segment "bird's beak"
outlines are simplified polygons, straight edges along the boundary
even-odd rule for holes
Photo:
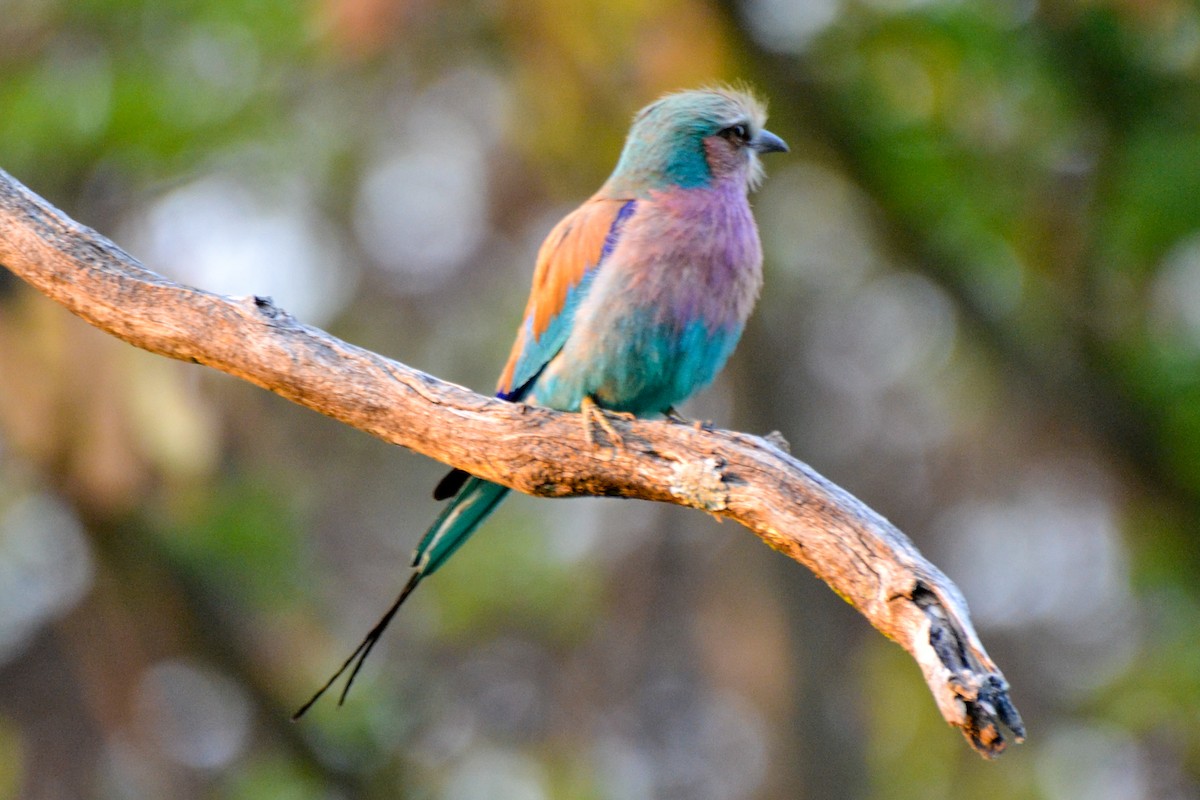
[[[750,147],[757,152],[761,154],[773,152],[789,152],[789,147],[783,139],[767,130],[761,130],[750,142]]]

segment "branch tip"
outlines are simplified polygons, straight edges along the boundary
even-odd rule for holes
[[[1008,693],[1009,685],[977,640],[957,606],[957,598],[943,600],[933,588],[919,580],[914,584],[911,601],[923,611],[928,622],[928,644],[937,660],[939,669],[930,669],[933,665],[925,665],[926,678],[948,722],[959,727],[974,749],[986,758],[995,758],[1007,748],[1006,729],[1017,743],[1023,742],[1026,735],[1024,724]],[[947,692],[952,700],[950,704],[957,713],[949,713],[943,700]]]

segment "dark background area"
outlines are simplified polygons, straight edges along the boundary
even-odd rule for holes
[[[986,764],[940,718],[914,664],[807,572],[739,528],[687,510],[614,500],[512,501],[406,607],[371,658],[345,708],[321,704],[298,726],[287,718],[356,644],[405,579],[409,553],[437,509],[428,492],[444,468],[209,370],[148,355],[95,331],[0,270],[0,798],[573,798],[1182,799],[1200,797],[1200,102],[1200,10],[1183,0],[953,2],[934,0],[587,1],[281,0],[0,0],[0,167],[167,276],[220,293],[268,295],[302,320],[428,372],[487,392],[504,360],[527,294],[535,249],[555,221],[598,187],[614,164],[631,114],[666,90],[745,80],[771,102],[771,128],[791,143],[754,199],[766,253],[766,290],[744,340],[717,385],[682,410],[746,432],[782,431],[796,454],[894,521],[964,589],[983,639],[1010,681],[1031,740]]]

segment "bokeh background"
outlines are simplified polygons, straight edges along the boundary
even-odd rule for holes
[[[986,764],[940,719],[914,664],[808,573],[736,526],[680,509],[613,500],[513,501],[403,609],[343,709],[324,702],[299,725],[287,720],[384,610],[406,574],[408,554],[437,508],[428,493],[443,468],[220,374],[143,353],[93,330],[0,269],[0,798],[418,798],[536,800],[799,798],[1128,800],[1200,798],[1200,10],[1186,0],[586,0],[0,0],[0,167],[167,276],[217,292],[268,295],[304,321],[447,379],[489,391],[514,333],[540,238],[608,175],[632,112],[666,90],[745,79],[771,101],[772,127],[792,144],[754,200],[767,254],[765,296],[728,370],[684,412],[749,432],[781,431],[797,454],[898,524],[965,590],[984,641],[1010,680],[1031,740]]]

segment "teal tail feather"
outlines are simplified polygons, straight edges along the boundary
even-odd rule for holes
[[[510,492],[509,488],[475,477],[471,477],[465,481],[463,487],[437,518],[423,537],[414,554],[413,567],[424,576],[432,574],[459,548]]]
[[[471,476],[462,484],[462,488],[436,519],[424,536],[415,551],[413,563],[413,573],[393,604],[341,666],[313,696],[291,716],[293,721],[300,719],[348,668],[350,673],[337,704],[342,705],[363,663],[401,606],[423,578],[433,573],[463,544],[509,493],[508,488]]]

